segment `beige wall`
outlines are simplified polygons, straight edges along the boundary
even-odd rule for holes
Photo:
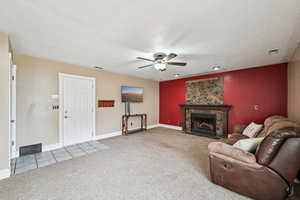
[[[9,42],[8,37],[5,33],[0,33],[0,86],[1,84],[0,91],[0,97],[1,101],[0,106],[0,171],[4,169],[9,169],[9,134]]]
[[[115,100],[115,107],[111,108],[97,108],[96,119],[96,134],[98,135],[115,132],[121,130],[121,117],[124,112],[124,105],[121,101],[120,86],[124,85],[144,87],[144,103],[131,104],[133,113],[147,113],[148,117],[148,125],[158,124],[159,112],[159,83],[155,81],[147,80],[129,76],[117,74],[69,64],[18,54],[14,54],[14,61],[17,65],[17,145],[22,146],[41,142],[45,145],[58,143],[59,139],[58,126],[59,126],[58,115],[58,111],[53,111],[50,107],[54,104],[58,104],[58,100],[52,100],[51,95],[58,94],[58,73],[61,72],[71,74],[94,77],[96,78],[96,95],[97,99],[110,100]],[[133,122],[133,128],[140,124],[137,120]]]
[[[289,63],[288,68],[288,112],[289,118],[300,122],[300,45],[299,45],[291,62]]]

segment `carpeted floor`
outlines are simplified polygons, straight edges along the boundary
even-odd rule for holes
[[[77,158],[46,167],[37,169],[0,181],[0,200],[36,200],[40,199],[63,200],[94,200],[92,199],[118,200],[210,200],[223,199],[221,200],[248,199],[240,195],[213,184],[209,180],[209,176],[207,152],[207,144],[213,140],[208,138],[188,135],[183,134],[179,131],[162,128],[157,128],[146,131],[146,133],[137,133],[126,137],[122,136],[100,141],[111,148],[104,151]]]

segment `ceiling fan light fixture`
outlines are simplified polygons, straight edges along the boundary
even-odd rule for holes
[[[157,70],[162,72],[163,71],[167,70],[167,67],[171,66],[174,67],[183,67],[187,65],[187,63],[185,62],[170,62],[170,60],[175,58],[176,56],[177,58],[177,54],[173,53],[168,54],[160,52],[153,54],[153,60],[151,59],[141,57],[137,57],[137,59],[151,62],[152,64],[145,65],[137,68],[138,69],[143,69],[149,67],[153,67]]]
[[[166,69],[166,63],[161,61],[159,61],[155,63],[154,64],[155,69],[161,71],[165,71]]]
[[[214,66],[213,69],[215,71],[217,71],[221,69],[221,67],[219,66]]]

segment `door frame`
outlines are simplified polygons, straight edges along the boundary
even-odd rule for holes
[[[14,111],[14,115],[10,114],[10,125],[11,130],[10,135],[11,133],[11,139],[10,143],[12,147],[12,153],[11,158],[18,157],[17,152],[16,138],[17,118],[16,101],[17,94],[16,89],[16,74],[17,66],[13,64],[11,68],[11,80],[12,88],[10,92],[11,102],[12,102],[11,107],[12,111]],[[11,128],[12,125],[11,124],[14,123],[14,129]]]
[[[17,157],[16,138],[16,73],[17,67],[14,63],[13,65],[13,55],[10,51],[9,56],[9,102],[9,159],[11,159]],[[12,127],[12,123],[14,123],[14,130]],[[14,112],[14,113],[11,112],[15,111]]]
[[[94,137],[95,139],[96,132],[95,134],[96,128],[96,79],[95,77],[91,77],[76,75],[63,73],[59,72],[59,116],[59,142],[60,146],[64,146],[64,124],[63,126],[64,120],[64,112],[63,104],[64,106],[63,97],[64,93],[63,88],[63,79],[67,77],[70,78],[81,79],[90,80],[93,82],[93,86],[92,97],[94,99],[92,108],[93,112],[93,119],[92,117],[93,123],[93,129],[91,137],[91,139],[92,141]]]

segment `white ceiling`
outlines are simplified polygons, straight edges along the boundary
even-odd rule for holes
[[[89,0],[81,1],[59,0],[1,0],[0,15],[0,32],[6,32],[10,35],[13,48],[16,52],[34,56],[89,66],[99,65],[108,71],[127,74],[157,80],[165,80],[174,79],[174,74],[178,73],[184,76],[188,75],[206,73],[211,71],[212,66],[220,65],[228,70],[285,62],[289,60],[300,40],[300,0],[294,0],[141,0],[107,0]],[[136,60],[137,56],[151,58],[152,54],[159,51],[174,52],[180,55],[173,61],[184,61],[189,63],[186,67],[170,67],[164,72],[159,72],[152,68],[141,70],[135,70],[140,66],[150,64],[146,61]],[[280,48],[280,54],[268,56],[268,49]]]

